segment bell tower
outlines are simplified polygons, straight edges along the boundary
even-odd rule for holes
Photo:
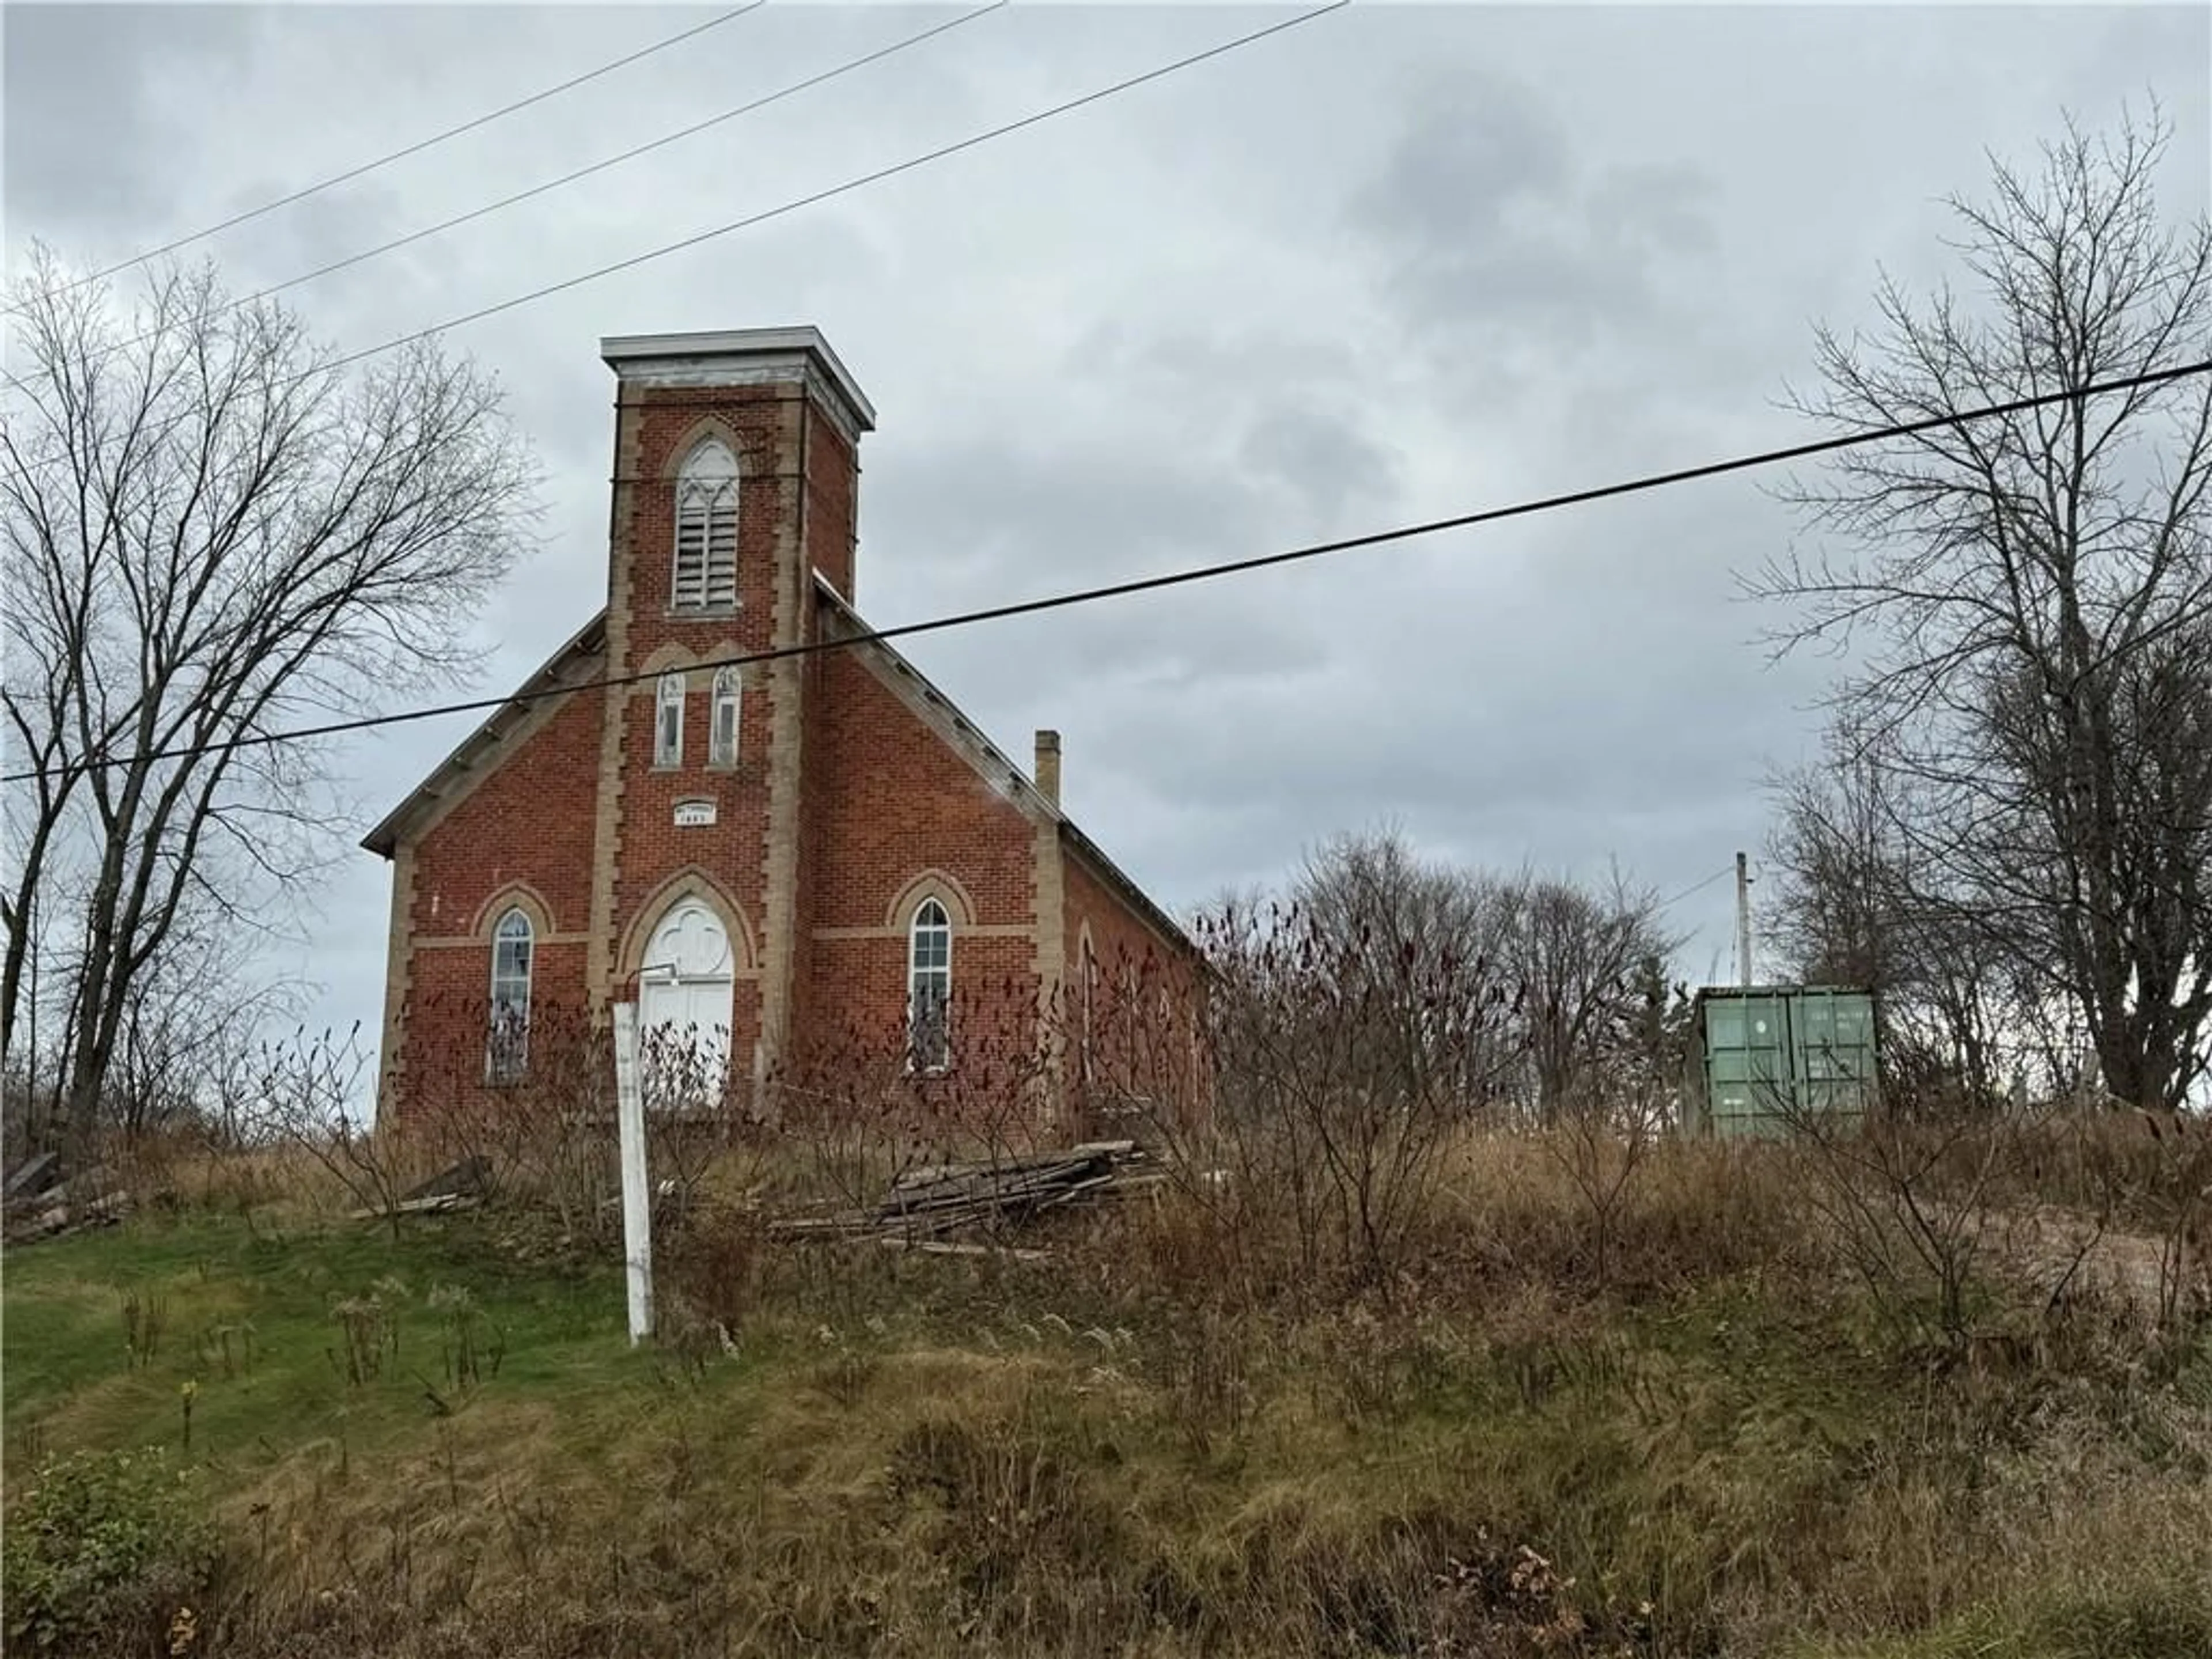
[[[685,898],[711,905],[732,939],[750,941],[733,994],[732,1060],[757,1069],[781,1049],[796,953],[804,659],[725,665],[810,637],[817,573],[850,603],[854,596],[860,439],[874,428],[874,410],[818,329],[804,326],[604,338],[600,353],[617,380],[606,619],[607,674],[636,681],[609,689],[602,732],[589,978],[594,1006],[631,994],[629,942],[651,931],[660,911]]]

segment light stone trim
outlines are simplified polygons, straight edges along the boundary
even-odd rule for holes
[[[702,672],[702,664],[725,664],[748,654],[744,647],[734,637],[726,637],[703,649],[692,648],[676,641],[664,641],[643,659],[634,672],[635,677],[627,689],[632,696],[651,699],[658,696],[658,680],[667,672],[683,672],[686,677],[686,692],[705,688],[705,681],[698,688],[691,685],[690,676]],[[750,683],[756,671],[751,665],[740,664],[739,673]]]
[[[601,358],[625,381],[648,386],[732,386],[799,380],[824,404],[856,446],[860,433],[875,429],[877,411],[818,328],[805,326],[682,332],[602,337]]]
[[[470,930],[480,941],[489,943],[495,921],[510,908],[520,908],[530,920],[534,939],[549,939],[553,933],[553,908],[536,886],[523,879],[510,879],[499,884],[477,908]]]
[[[903,933],[918,907],[927,897],[936,896],[945,905],[951,925],[965,932],[978,932],[975,920],[978,910],[966,886],[945,869],[932,867],[917,873],[900,887],[887,910],[884,927],[895,932]]]
[[[623,385],[662,389],[720,389],[766,386],[793,386],[800,395],[775,401],[811,405],[821,410],[848,442],[857,447],[862,434],[873,428],[872,417],[863,417],[841,392],[834,380],[811,367],[734,369],[703,359],[685,365],[660,368],[645,374],[628,369],[621,370]]]
[[[800,659],[787,656],[768,664],[761,679],[769,700],[770,726],[767,772],[768,798],[763,865],[763,977],[761,990],[759,1037],[753,1060],[755,1087],[763,1090],[769,1070],[787,1049],[796,971],[797,881],[803,799],[803,678]],[[787,446],[794,452],[800,486],[787,495],[777,532],[770,645],[779,648],[796,641],[805,629],[807,562],[805,556],[807,403],[791,405],[797,428],[779,434],[779,460]]]
[[[669,912],[687,898],[697,898],[717,914],[730,942],[734,963],[742,958],[737,978],[757,978],[762,968],[762,948],[750,915],[717,875],[704,865],[692,862],[671,873],[643,897],[624,928],[616,960],[618,976],[624,983],[640,969],[652,934]]]
[[[420,951],[470,948],[489,950],[491,942],[482,933],[417,938],[413,941],[414,948]],[[592,935],[582,932],[553,933],[533,933],[532,943],[536,946],[563,945],[590,943]]]
[[[1057,823],[1040,820],[1034,833],[1033,900],[1035,918],[1032,969],[1037,987],[1040,1029],[1044,1051],[1044,1085],[1048,1108],[1057,1108],[1065,1086],[1064,1036],[1060,1004],[1066,969],[1066,897],[1064,854]]]
[[[817,927],[811,930],[811,938],[818,941],[903,940],[908,937],[908,927],[856,926],[851,927]],[[952,931],[956,940],[973,939],[1028,939],[1033,929],[1023,923],[969,924],[952,923]]]
[[[387,966],[376,1113],[380,1125],[394,1109],[403,1068],[402,1021],[411,988],[412,947],[411,917],[415,895],[416,853],[411,841],[404,841],[395,848],[392,860],[391,906],[387,933]]]
[[[614,978],[613,936],[623,822],[623,766],[626,741],[627,686],[610,684],[604,690],[601,743],[595,801],[590,919],[586,971],[586,1002],[594,1017],[604,1015],[611,999]],[[630,547],[635,512],[635,483],[621,481],[614,486],[610,526],[610,587],[605,623],[605,659],[609,678],[622,676],[628,669],[632,592]],[[641,416],[635,408],[617,404],[615,473],[617,480],[635,479],[640,455]]]

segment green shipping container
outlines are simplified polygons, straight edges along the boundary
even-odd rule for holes
[[[1866,990],[1829,987],[1755,987],[1702,988],[1693,1005],[1682,1117],[1687,1133],[1732,1136],[1787,1134],[1793,1121],[1811,1114],[1842,1127],[1862,1117],[1873,1102],[1878,1075],[1874,995]]]

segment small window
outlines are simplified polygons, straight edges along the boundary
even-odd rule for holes
[[[1093,1026],[1095,992],[1097,978],[1097,959],[1090,939],[1086,935],[1081,946],[1079,1076],[1082,1081],[1088,1082],[1093,1079]]]
[[[676,537],[671,597],[672,609],[681,611],[720,611],[736,608],[738,471],[736,459],[726,445],[710,440],[695,449],[682,466],[677,488]]]
[[[507,909],[494,929],[487,1076],[494,1083],[513,1082],[524,1075],[527,1066],[527,1043],[532,968],[533,928],[526,914],[519,908]]]
[[[741,692],[739,672],[735,666],[726,666],[717,671],[713,679],[710,733],[710,763],[720,767],[734,766],[738,757]]]
[[[658,684],[653,765],[659,768],[673,768],[681,766],[683,756],[685,678],[681,672],[664,675]]]
[[[908,1030],[910,1064],[918,1071],[942,1071],[949,1063],[950,949],[951,929],[946,912],[935,898],[925,900],[915,912],[909,934],[909,974]]]

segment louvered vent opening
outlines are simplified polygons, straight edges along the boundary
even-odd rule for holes
[[[716,488],[687,488],[679,513],[672,602],[678,609],[730,608],[737,604],[737,504],[735,486],[725,483]]]
[[[710,606],[733,606],[737,599],[737,517],[734,489],[718,490],[705,515],[704,600]]]

